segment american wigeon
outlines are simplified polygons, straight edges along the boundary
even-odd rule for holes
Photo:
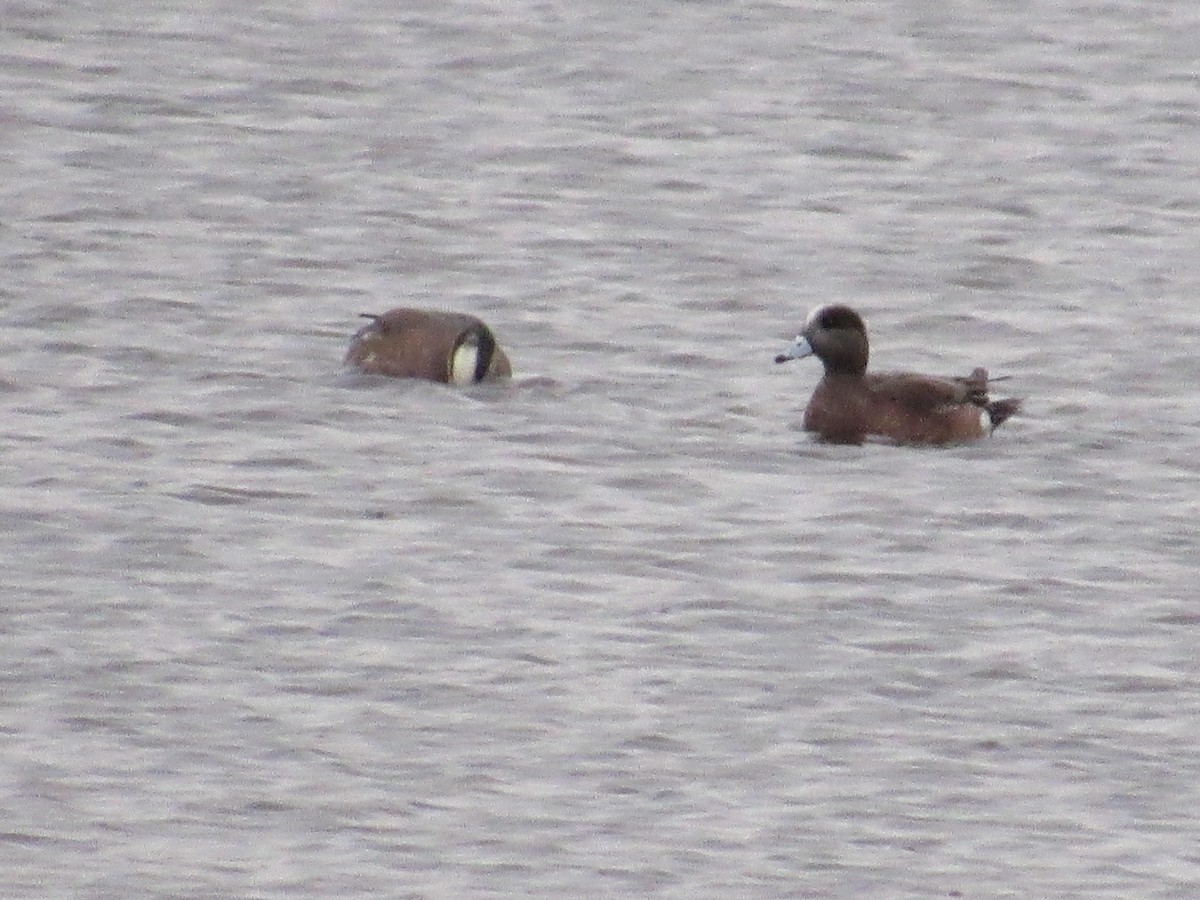
[[[429,380],[458,385],[467,385],[482,381],[511,377],[512,371],[509,359],[486,324],[473,315],[397,307],[381,315],[362,314],[371,321],[355,334],[345,358],[346,363],[368,373]]]
[[[903,443],[942,444],[973,440],[989,434],[1021,407],[1018,399],[989,400],[987,369],[977,367],[970,376],[945,378],[907,373],[867,373],[869,347],[865,325],[859,314],[845,305],[825,305],[812,310],[794,344],[784,353],[774,357],[777,364],[815,354],[824,365],[824,374],[806,407],[803,427],[829,442],[858,444],[871,435]]]

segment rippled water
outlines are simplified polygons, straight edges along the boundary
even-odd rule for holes
[[[0,38],[3,97],[0,551],[5,559],[0,710],[0,894],[6,897],[660,896],[1193,898],[1200,893],[1200,700],[1195,597],[1200,439],[1195,401],[1200,204],[1200,7],[1162,3],[954,4],[910,13],[891,3],[567,3],[121,4],[7,3]],[[849,301],[869,319],[875,366],[964,374],[977,364],[1006,375],[1028,409],[984,444],[942,450],[813,445],[797,425],[819,366],[770,362],[813,304]],[[339,365],[358,313],[402,304],[481,314],[511,352],[517,384],[466,391],[352,375]]]

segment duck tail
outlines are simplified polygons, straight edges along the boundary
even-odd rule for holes
[[[989,416],[993,430],[1001,425],[1010,417],[1021,409],[1022,401],[1016,397],[986,402],[985,408]]]

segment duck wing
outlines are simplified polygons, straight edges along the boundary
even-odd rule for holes
[[[979,405],[981,395],[986,403],[986,370],[978,370],[967,378],[946,378],[908,373],[868,373],[864,378],[868,391],[878,399],[897,404],[918,413],[926,413],[941,407],[971,403]],[[981,382],[976,375],[983,372]]]

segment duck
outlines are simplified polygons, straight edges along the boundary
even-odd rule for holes
[[[479,318],[463,313],[397,307],[382,314],[360,314],[371,321],[354,334],[344,362],[362,372],[402,378],[415,378],[461,386],[511,378],[512,370],[510,360],[498,343],[491,329]]]
[[[978,366],[966,377],[942,377],[902,372],[868,372],[869,344],[865,322],[857,311],[843,304],[827,304],[813,308],[792,345],[774,358],[778,364],[815,355],[823,363],[824,373],[805,409],[802,427],[824,442],[859,445],[870,437],[901,444],[945,445],[972,441],[988,436],[1022,407],[1020,398],[990,399],[988,370]]]

